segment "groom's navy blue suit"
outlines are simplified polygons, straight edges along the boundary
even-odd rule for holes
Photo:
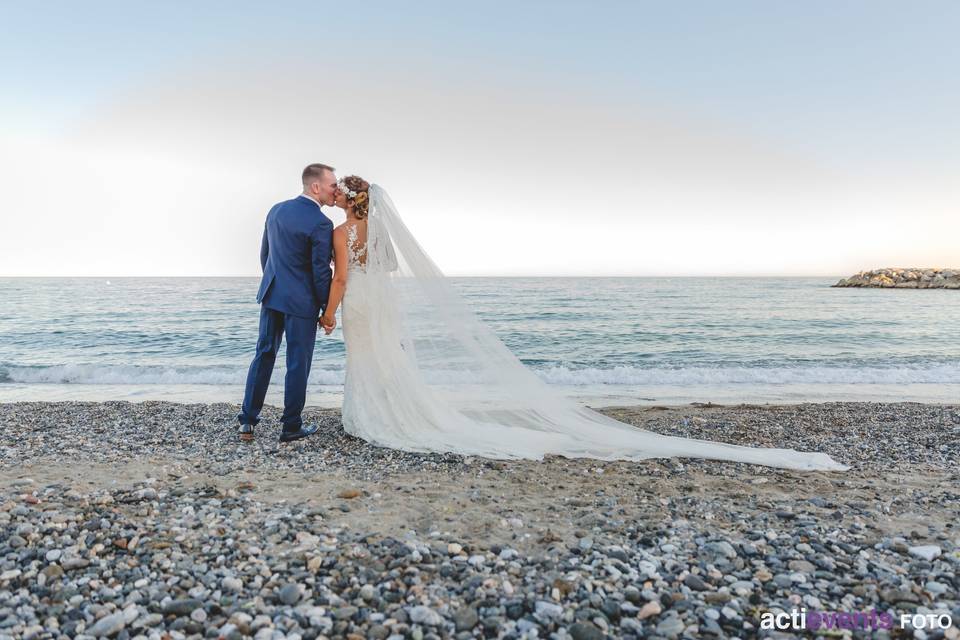
[[[260,258],[263,274],[257,298],[261,305],[258,342],[255,356],[249,368],[242,410],[237,418],[241,424],[257,425],[283,334],[287,336],[285,390],[282,422],[285,430],[297,430],[302,424],[301,414],[305,403],[307,381],[312,361],[319,317],[325,310],[332,277],[331,262],[333,224],[324,214],[316,201],[304,194],[274,205],[267,215],[262,241]]]

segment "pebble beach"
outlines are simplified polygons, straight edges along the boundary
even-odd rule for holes
[[[308,409],[304,419],[320,424],[320,433],[297,443],[278,445],[279,409],[267,406],[254,444],[239,444],[233,431],[237,405],[158,402],[16,402],[0,404],[0,638],[411,638],[794,637],[798,632],[762,628],[763,614],[773,612],[890,612],[897,618],[893,629],[802,631],[813,636],[956,638],[960,615],[960,405],[850,402],[779,405],[709,405],[608,407],[600,411],[653,432],[741,444],[823,451],[852,468],[846,472],[797,472],[729,462],[687,459],[610,462],[549,456],[541,461],[499,461],[448,454],[425,454],[378,448],[345,433],[335,409]],[[901,613],[953,619],[947,629],[900,629]]]

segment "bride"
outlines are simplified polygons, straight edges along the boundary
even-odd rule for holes
[[[448,452],[502,459],[543,459],[545,454],[608,460],[637,460],[662,457],[685,457],[737,461],[798,470],[848,470],[826,454],[774,448],[756,448],[658,434],[618,421],[580,405],[560,394],[525,367],[475,314],[411,235],[384,189],[355,175],[340,180],[336,204],[346,212],[346,221],[334,230],[335,274],[322,324],[327,333],[334,329],[336,309],[342,304],[341,320],[346,351],[345,381],[342,414],[345,431],[376,445],[417,452]]]

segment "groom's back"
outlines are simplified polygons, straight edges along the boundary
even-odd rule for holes
[[[320,301],[315,291],[312,259],[313,239],[319,228],[327,224],[332,230],[332,224],[316,203],[302,196],[273,205],[266,218],[262,253],[263,277],[257,299],[269,308],[304,317],[317,317]]]
[[[270,257],[280,265],[292,268],[310,268],[310,235],[320,221],[320,212],[317,206],[304,202],[302,197],[276,204],[268,213],[266,220],[266,229],[269,245]],[[312,213],[303,205],[313,206]]]

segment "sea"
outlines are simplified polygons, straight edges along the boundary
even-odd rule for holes
[[[451,283],[521,361],[551,386],[589,406],[708,403],[779,403],[841,401],[960,402],[960,291],[831,288],[840,277],[673,277],[545,278],[505,277],[451,278]],[[255,348],[259,310],[255,299],[259,278],[1,278],[0,289],[0,402],[87,400],[241,402],[246,371]],[[339,326],[330,336],[318,335],[307,400],[310,406],[335,407],[342,401],[344,346]],[[283,355],[281,351],[266,402],[282,406]]]

